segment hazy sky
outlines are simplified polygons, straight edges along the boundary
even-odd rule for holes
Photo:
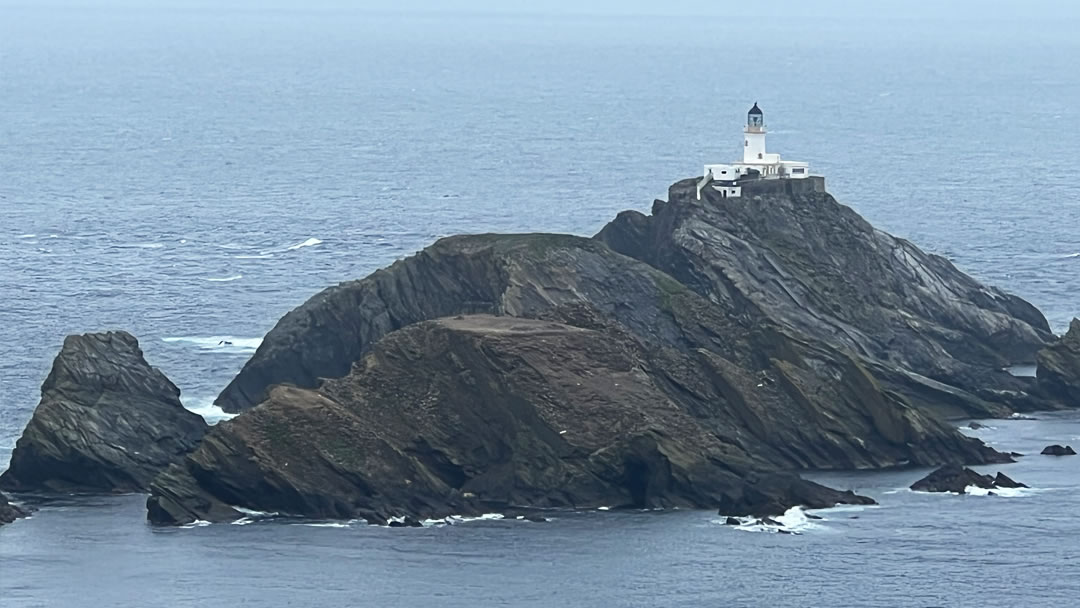
[[[330,0],[0,0],[0,6],[34,6],[49,5],[59,7],[128,6],[134,9],[162,6],[172,8],[203,7],[263,10],[268,8],[310,10],[371,10],[393,12],[452,12],[568,14],[701,16],[743,18],[754,15],[769,16],[784,15],[800,17],[835,17],[965,19],[985,18],[1027,20],[1051,20],[1080,18],[1080,0],[677,0]]]

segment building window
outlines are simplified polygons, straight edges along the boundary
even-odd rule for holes
[[[745,140],[744,145],[744,147],[748,147],[749,142],[747,141],[749,140]]]
[[[793,171],[793,173],[800,174],[804,173],[806,169],[802,168],[794,168]]]
[[[758,153],[758,159],[763,159],[763,155],[762,153]]]

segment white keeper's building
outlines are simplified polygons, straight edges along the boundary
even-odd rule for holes
[[[744,147],[742,161],[728,164],[704,164],[704,176],[698,187],[698,199],[703,188],[711,185],[722,197],[738,197],[742,195],[742,184],[749,180],[768,179],[802,179],[809,176],[809,166],[807,162],[782,160],[779,154],[766,152],[766,130],[762,110],[755,103],[748,113],[747,123],[744,129]]]

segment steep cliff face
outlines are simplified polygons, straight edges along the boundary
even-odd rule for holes
[[[135,338],[124,331],[68,336],[42,388],[41,400],[13,452],[8,470],[0,476],[0,487],[11,491],[114,492],[145,491],[153,477],[169,464],[192,450],[205,433],[207,426],[201,417],[184,409],[179,399],[180,391],[159,371],[146,362]]]
[[[1080,319],[1073,319],[1065,336],[1039,353],[1037,373],[1039,386],[1046,392],[1062,400],[1072,407],[1080,407]]]
[[[947,414],[996,415],[1010,410],[1055,406],[1025,393],[1031,386],[1001,370],[1008,365],[1033,362],[1038,351],[1054,339],[1045,318],[1029,303],[993,288],[983,286],[939,256],[926,254],[910,243],[877,230],[827,193],[749,195],[723,200],[707,189],[697,202],[694,179],[673,184],[667,202],[656,201],[651,217],[632,211],[621,214],[596,236],[616,250],[663,270],[693,290],[741,314],[759,314],[812,339],[836,346],[880,364],[895,388],[928,405],[941,401]]]
[[[747,477],[766,471],[996,461],[1004,457],[911,406],[902,397],[882,388],[871,370],[843,351],[796,336],[759,315],[740,315],[687,289],[667,275],[589,239],[536,235],[455,237],[366,280],[329,293],[342,299],[350,289],[369,295],[373,280],[392,285],[400,272],[427,294],[435,282],[415,277],[439,277],[444,292],[477,294],[480,289],[461,290],[458,282],[481,276],[491,295],[459,301],[457,307],[490,307],[505,316],[469,315],[384,330],[348,372],[323,383],[293,374],[288,381],[300,387],[274,387],[265,402],[211,431],[196,452],[155,480],[148,506],[151,520],[164,523],[235,518],[237,507],[319,517],[365,517],[377,522],[393,515],[425,517],[511,506],[708,506],[741,504]],[[310,336],[302,331],[279,332],[268,335],[262,355],[305,349]],[[361,320],[370,305],[351,311],[335,307],[341,327],[372,327]],[[769,484],[778,493],[766,502],[791,506],[800,483]],[[327,293],[316,297],[303,319],[322,319]],[[317,340],[346,340],[350,337],[325,332]],[[323,343],[326,353],[345,347]],[[260,369],[276,369],[271,357]]]

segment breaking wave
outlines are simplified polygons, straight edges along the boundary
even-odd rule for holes
[[[818,520],[808,517],[806,512],[800,507],[792,507],[782,515],[770,519],[779,525],[768,524],[755,517],[743,517],[737,518],[741,523],[737,526],[733,526],[735,530],[753,532],[800,534],[811,530],[825,528]],[[714,520],[715,523],[726,523],[721,520]]]
[[[472,517],[468,517],[453,515],[444,518],[434,519],[427,519],[420,522],[424,527],[452,525],[477,521],[494,520],[500,520],[504,519],[504,515],[499,513],[490,513]]]
[[[214,425],[222,421],[231,419],[238,415],[226,412],[213,403],[213,398],[199,398],[189,405],[188,403],[184,403],[185,409],[201,416],[207,424]]]
[[[302,242],[287,247],[286,250],[292,251],[321,244],[323,241],[317,238],[310,238]]]
[[[209,277],[205,278],[206,281],[213,282],[229,282],[239,280],[243,278],[243,275],[231,275],[233,276],[219,278],[215,277]]]

